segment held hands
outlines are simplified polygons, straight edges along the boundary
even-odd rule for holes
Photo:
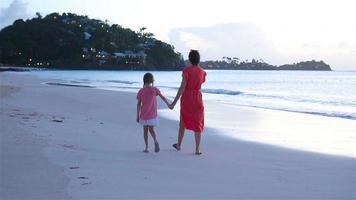
[[[176,102],[174,100],[171,104],[167,104],[169,109],[173,110],[175,106]]]
[[[139,116],[136,116],[136,122],[139,123]]]
[[[169,109],[173,110],[174,109],[174,105],[173,104],[169,104],[168,107]]]
[[[172,110],[174,108],[175,102],[174,101],[170,104],[168,100],[166,99],[164,99],[164,101],[169,109]]]
[[[173,103],[171,104],[167,101],[166,103],[167,107],[171,110],[174,108]]]

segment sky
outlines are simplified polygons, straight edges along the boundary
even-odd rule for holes
[[[17,18],[33,18],[37,11],[44,15],[54,12],[70,12],[87,15],[91,18],[107,20],[111,23],[115,23],[137,31],[141,27],[147,27],[147,31],[152,32],[156,38],[174,45],[177,50],[186,58],[190,49],[198,49],[201,53],[202,60],[213,60],[220,59],[224,56],[237,57],[243,60],[255,58],[263,60],[271,64],[277,65],[315,59],[316,60],[323,60],[336,70],[356,70],[356,0],[350,0],[204,0],[70,0],[0,0],[0,28],[11,24]]]

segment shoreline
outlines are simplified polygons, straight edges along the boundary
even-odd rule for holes
[[[225,106],[246,107],[257,109],[264,109],[268,110],[277,111],[287,112],[304,114],[315,115],[319,116],[344,119],[356,121],[355,117],[351,115],[340,115],[330,114],[323,112],[310,112],[293,110],[274,108],[262,107],[258,106],[246,105],[234,104],[228,103],[224,103]],[[66,83],[62,81],[63,82],[46,82],[45,84],[58,86],[77,87],[90,88],[102,90],[125,92],[135,93],[135,91],[129,91],[132,90],[139,90],[139,88],[127,87],[121,86],[123,87],[117,87],[116,86],[117,90],[109,89],[104,87],[100,87],[83,84],[78,84]],[[206,92],[202,91],[203,94],[211,94],[210,92]],[[119,90],[121,89],[128,89],[126,90]]]
[[[338,156],[356,159],[356,151],[354,147],[356,127],[356,121],[349,119],[296,112],[243,106],[224,104],[218,104],[215,102],[205,101],[206,127],[213,130],[221,137],[225,137],[237,141],[250,142],[257,145],[265,145],[282,149],[329,156]],[[172,113],[168,109],[160,114],[171,120],[175,120],[179,119],[179,112]],[[179,110],[179,105],[175,109]]]
[[[261,104],[258,102],[253,103],[243,102],[235,103],[230,100],[240,96],[245,96],[237,101],[255,96],[259,98],[265,98],[263,95],[231,89],[224,89],[211,87],[209,88],[203,88],[202,93],[210,98],[216,98],[212,95],[227,96],[231,99],[225,98],[228,100],[223,104],[237,106],[250,107],[260,109],[266,109],[284,111],[288,112],[301,113],[347,119],[356,120],[355,112],[351,107],[347,112],[343,106],[350,107],[352,102],[338,102],[334,102],[338,100],[326,101],[324,102],[320,100],[316,102],[311,101],[312,99],[305,98],[303,99],[290,99],[291,102],[304,104],[311,109],[306,109],[300,105],[295,107],[291,106],[284,107],[277,104]],[[46,72],[32,72],[37,76],[41,78],[49,78],[55,74],[68,74],[59,78],[63,80],[46,82],[46,84],[67,86],[80,87],[90,87],[100,89],[115,91],[130,91],[130,89],[134,92],[139,89],[141,85],[138,85],[139,79],[131,82],[124,78],[122,81],[104,80],[90,80],[90,77],[84,81],[80,80],[72,79],[73,77],[67,75],[72,73],[69,71],[50,71]],[[166,90],[168,89],[170,93],[178,88],[174,86],[158,85],[160,89]],[[324,109],[313,109],[310,105],[316,103],[315,107],[324,106]],[[284,99],[277,95],[278,96],[266,97],[268,98],[272,98],[283,101]],[[126,71],[122,74],[131,73],[143,73],[136,71]],[[95,71],[89,71],[82,74],[87,74],[91,72],[99,74],[103,72]],[[119,76],[120,76],[121,72],[113,72]],[[80,74],[83,72],[77,72],[73,74]],[[169,97],[174,98],[171,93]],[[176,71],[172,74],[178,74]],[[180,78],[179,74],[176,78]],[[281,102],[282,104],[288,102]],[[212,72],[216,72],[213,69]],[[107,70],[105,73],[109,73]]]
[[[171,146],[176,140],[178,122],[162,117],[160,125],[157,129],[162,152],[145,154],[141,152],[143,148],[142,129],[134,120],[135,94],[124,92],[118,92],[41,84],[44,80],[26,74],[0,73],[2,85],[21,88],[18,92],[11,94],[11,98],[1,96],[2,109],[19,109],[22,115],[13,119],[17,124],[9,132],[16,134],[27,129],[30,135],[36,133],[35,141],[41,141],[41,137],[48,144],[41,151],[53,165],[64,169],[64,175],[70,179],[69,184],[64,188],[72,199],[154,199],[158,198],[175,199],[256,198],[293,198],[306,199],[314,198],[342,199],[355,198],[355,158],[328,155],[295,150],[255,142],[233,139],[221,135],[212,128],[216,124],[225,123],[226,121],[207,121],[208,126],[204,132],[202,143],[203,155],[198,157],[193,154],[194,145],[193,134],[186,132],[182,152],[175,152]],[[238,108],[234,118],[239,121],[236,130],[223,130],[227,133],[235,131],[243,133],[260,133],[261,129],[266,128],[265,132],[276,129],[266,127],[260,116],[272,116],[269,122],[284,123],[283,118],[273,113],[257,109]],[[209,104],[207,108],[207,116],[228,114],[218,106]],[[11,113],[2,113],[2,117],[11,119]],[[13,151],[10,143],[7,147],[8,152]],[[49,180],[53,179],[53,175],[48,174]],[[148,141],[152,149],[152,140]],[[254,127],[257,123],[262,127]],[[14,172],[8,168],[9,174]],[[159,110],[163,116],[164,110]],[[161,109],[163,103],[159,101]],[[5,179],[4,184],[9,184]]]
[[[8,65],[0,65],[0,72],[3,71],[15,71],[19,72],[24,71],[47,70],[62,71],[60,70],[77,71],[148,71],[146,70],[153,71],[180,71],[183,69],[169,69],[165,70],[165,69],[143,68],[139,68],[129,67],[121,69],[107,67],[109,68],[84,68],[76,67],[78,68],[68,67],[54,67],[50,68],[32,67],[23,66],[19,65],[18,66],[12,65],[14,66]],[[278,71],[307,72],[343,72],[343,71],[347,72],[350,70],[320,70],[312,69],[314,70],[297,69],[293,70],[289,69],[240,69],[218,68],[209,68],[205,67],[204,70],[214,70],[218,71],[222,70],[231,71]],[[350,72],[356,72],[351,70]]]

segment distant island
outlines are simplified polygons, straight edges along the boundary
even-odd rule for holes
[[[41,13],[36,13],[37,17],[25,21],[21,19],[16,20],[13,24],[4,28],[0,32],[0,66],[12,66],[38,68],[61,69],[130,70],[180,70],[189,63],[183,59],[182,54],[175,51],[174,46],[166,43],[154,38],[152,33],[146,32],[146,28],[142,27],[139,31],[134,31],[116,24],[109,25],[107,21],[91,19],[86,16],[77,15],[72,13],[67,13],[59,14],[54,12],[42,18]],[[207,69],[250,70],[316,70],[331,71],[331,67],[322,61],[308,61],[278,66],[271,65],[261,60],[254,59],[242,61],[238,58],[223,57],[222,60],[201,62],[202,66]]]
[[[209,69],[213,69],[236,70],[300,70],[323,71],[330,71],[332,70],[328,64],[327,64],[323,61],[314,61],[316,60],[309,61],[305,61],[292,64],[287,64],[278,66],[272,65],[269,64],[260,59],[260,60],[253,59],[250,61],[246,60],[244,61],[240,61],[240,59],[236,57],[232,58],[228,57],[223,57],[223,59],[222,60],[210,61],[205,61],[201,62],[201,65],[205,67],[204,68]],[[186,64],[188,64],[187,62],[186,60]]]

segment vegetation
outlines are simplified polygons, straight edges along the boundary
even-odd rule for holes
[[[327,71],[331,71],[331,67],[322,61],[316,61],[314,60],[310,61],[306,61],[293,64],[289,64],[278,66],[271,65],[265,62],[261,59],[257,60],[258,59],[239,61],[242,60],[236,57],[231,58],[229,57],[223,57],[222,60],[210,61],[205,61],[200,64],[203,66],[207,69],[215,69],[238,70],[308,70]],[[188,64],[188,60],[187,63],[185,64]]]
[[[21,19],[17,20],[10,26],[6,27],[0,31],[0,63],[19,66],[59,68],[100,69],[157,69],[164,70],[181,69],[184,65],[183,56],[175,51],[173,46],[158,40],[154,38],[152,33],[146,32],[146,28],[142,28],[136,32],[116,24],[110,25],[105,21],[90,19],[86,16],[81,16],[70,13],[64,13],[61,15],[57,13],[53,13],[43,17],[37,12],[37,17],[24,21]]]
[[[331,69],[329,65],[328,65],[322,61],[317,61],[314,60],[310,61],[301,62],[294,64],[290,64],[282,65],[277,68],[280,70],[309,70],[326,71],[331,71]]]

